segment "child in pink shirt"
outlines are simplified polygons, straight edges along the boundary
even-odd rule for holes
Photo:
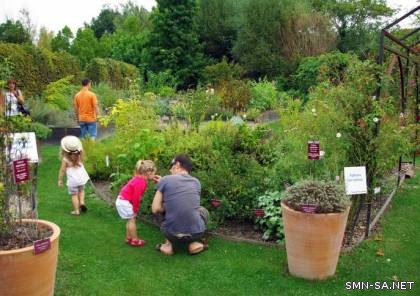
[[[135,174],[134,176],[121,190],[116,201],[116,208],[121,218],[127,220],[126,227],[126,243],[131,244],[129,245],[140,247],[144,245],[145,241],[141,239],[137,236],[136,223],[136,218],[142,197],[147,187],[147,180],[154,180],[158,177],[155,175],[156,169],[154,162],[150,160],[139,160],[136,165]]]

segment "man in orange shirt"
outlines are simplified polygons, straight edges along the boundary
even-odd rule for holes
[[[91,81],[88,79],[82,79],[82,89],[75,95],[74,100],[74,109],[77,120],[79,124],[82,138],[86,138],[88,135],[91,139],[95,140],[97,133],[97,117],[99,114],[99,109],[96,95],[90,90],[91,86]]]

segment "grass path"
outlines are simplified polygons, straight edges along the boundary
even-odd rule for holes
[[[139,234],[148,242],[144,248],[134,248],[124,244],[124,223],[113,209],[96,197],[87,196],[88,213],[79,217],[70,216],[71,203],[65,189],[58,189],[56,184],[59,165],[57,146],[43,145],[42,150],[42,163],[40,167],[38,183],[39,213],[40,218],[52,221],[61,226],[60,248],[56,287],[56,295],[241,295],[416,295],[420,295],[420,176],[406,182],[393,201],[391,210],[387,212],[381,223],[383,230],[379,236],[381,240],[369,240],[348,254],[343,255],[340,259],[336,276],[324,282],[311,282],[291,277],[285,272],[286,256],[284,248],[257,246],[244,243],[229,242],[214,238],[210,238],[210,250],[196,256],[191,256],[182,250],[172,257],[166,257],[154,250],[154,245],[162,241],[162,237],[157,228],[138,222]],[[386,291],[372,290],[358,291],[345,289],[345,282],[350,281],[385,281],[390,282],[396,277],[402,281],[415,281],[414,290]],[[381,257],[376,255],[377,249],[382,249],[386,255]]]

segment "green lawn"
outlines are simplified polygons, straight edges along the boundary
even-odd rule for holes
[[[281,248],[256,246],[244,243],[235,243],[211,237],[209,250],[196,256],[190,256],[184,251],[179,251],[174,257],[166,257],[154,250],[154,245],[162,241],[162,236],[156,227],[138,223],[139,234],[148,242],[144,248],[134,248],[123,243],[125,223],[118,216],[115,210],[97,198],[87,197],[88,213],[79,217],[70,216],[71,203],[65,189],[58,189],[56,184],[59,166],[58,147],[45,145],[42,148],[42,163],[40,167],[38,180],[39,218],[53,221],[61,227],[60,248],[56,287],[56,295],[268,295],[420,295],[420,226],[420,177],[407,181],[393,201],[391,210],[387,212],[381,223],[383,230],[381,234],[382,240],[369,240],[348,254],[341,256],[336,276],[323,282],[301,280],[290,276],[284,271],[287,264],[285,250]],[[402,281],[415,281],[414,290],[394,291],[364,290],[365,291],[345,290],[346,281],[384,281],[391,282],[395,276]],[[382,249],[386,256],[380,257],[376,255],[377,249]]]

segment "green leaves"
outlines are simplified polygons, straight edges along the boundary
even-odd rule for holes
[[[280,192],[276,191],[268,191],[263,195],[258,197],[258,207],[264,210],[264,217],[256,217],[256,222],[259,226],[264,232],[262,239],[267,240],[274,236],[275,238],[282,239],[284,235],[283,228],[283,222],[281,216],[281,208],[280,204],[281,196]]]

